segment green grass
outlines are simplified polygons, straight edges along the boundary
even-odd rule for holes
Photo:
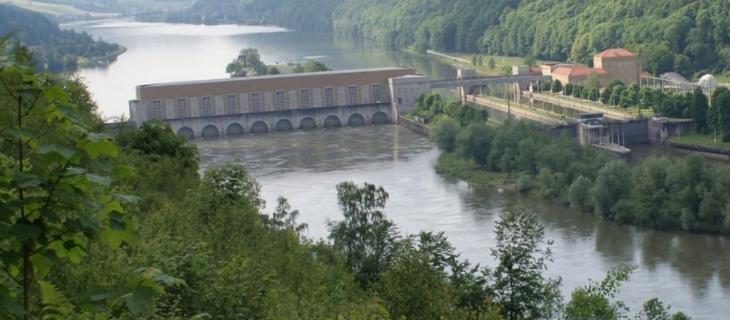
[[[478,72],[485,75],[502,75],[505,68],[509,68],[511,73],[511,67],[514,65],[524,64],[524,57],[494,56],[486,55],[482,55],[483,65],[474,65],[470,62],[468,63],[440,57],[435,57],[444,62],[455,66],[461,68],[474,69]],[[473,54],[471,53],[455,52],[442,52],[444,54],[471,61]],[[491,57],[495,62],[495,67],[492,69],[488,67],[488,62]],[[556,61],[538,60],[536,62],[537,65],[549,63],[553,63]]]
[[[21,8],[45,14],[60,16],[64,15],[79,16],[96,16],[94,17],[108,16],[108,14],[98,13],[82,10],[69,5],[55,4],[37,1],[19,0],[0,0],[0,3],[11,4]]]
[[[685,144],[696,145],[719,148],[730,149],[730,142],[722,142],[719,136],[717,144],[714,140],[714,135],[702,135],[693,133],[683,136],[670,138],[670,141]]]
[[[534,108],[527,105],[521,104],[510,100],[510,107],[513,108],[520,109],[525,111],[543,116],[562,121],[566,120],[565,116],[542,109],[538,108]],[[507,101],[503,99],[491,96],[479,96],[479,98],[487,100],[504,105],[506,105]]]

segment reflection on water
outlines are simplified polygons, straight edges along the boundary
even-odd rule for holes
[[[637,265],[638,269],[624,287],[620,297],[635,309],[645,298],[658,297],[672,305],[674,310],[684,310],[699,319],[716,318],[730,311],[730,307],[725,302],[730,295],[730,254],[727,239],[722,237],[646,230],[609,223],[591,215],[514,194],[500,194],[491,189],[473,188],[435,174],[433,168],[439,152],[424,138],[396,125],[280,133],[198,142],[204,167],[230,162],[243,163],[261,184],[263,196],[268,203],[273,203],[280,194],[287,197],[294,208],[300,210],[302,220],[309,224],[308,236],[312,238],[327,238],[326,221],[341,218],[336,203],[335,185],[341,181],[369,182],[384,186],[392,197],[385,211],[405,234],[428,230],[444,232],[466,259],[486,265],[494,265],[489,253],[494,244],[493,226],[504,206],[518,203],[534,209],[544,225],[548,239],[553,240],[554,262],[550,265],[549,275],[563,278],[565,293],[591,279],[599,279],[614,266],[621,264]]]

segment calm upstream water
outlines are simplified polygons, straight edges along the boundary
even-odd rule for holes
[[[243,163],[262,186],[262,192],[271,212],[278,196],[287,197],[292,206],[300,211],[300,220],[309,224],[308,236],[317,239],[327,236],[326,221],[341,218],[336,202],[335,184],[343,181],[368,182],[384,186],[391,197],[385,212],[398,226],[403,233],[415,233],[421,230],[444,232],[464,257],[473,262],[490,266],[494,264],[489,252],[494,245],[493,224],[505,206],[516,203],[532,208],[545,226],[547,238],[553,241],[554,262],[550,266],[549,275],[563,279],[563,289],[566,293],[592,279],[599,280],[613,267],[620,264],[637,265],[637,269],[619,295],[635,310],[645,299],[657,297],[698,319],[723,319],[730,313],[730,238],[645,230],[608,223],[589,215],[515,195],[499,193],[492,189],[473,189],[463,183],[447,180],[433,171],[439,152],[424,138],[396,125],[328,130],[301,131],[198,142],[204,168],[228,162]],[[118,116],[127,112],[127,100],[134,98],[134,86],[149,82],[224,77],[225,64],[243,47],[257,47],[267,63],[294,61],[315,57],[336,69],[399,65],[416,67],[420,72],[447,78],[452,72],[449,67],[427,58],[344,41],[334,41],[331,37],[284,30],[276,27],[171,25],[115,21],[71,25],[106,40],[122,44],[130,50],[109,67],[81,71],[105,116]]]

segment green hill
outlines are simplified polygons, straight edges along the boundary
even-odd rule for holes
[[[51,21],[42,14],[9,5],[0,4],[0,35],[10,34],[11,38],[29,47],[34,56],[37,66],[40,70],[59,71],[73,71],[80,65],[97,63],[112,59],[125,48],[102,41],[95,41],[90,35],[69,30],[63,30],[55,23]]]
[[[689,76],[707,72],[722,72],[730,70],[730,0],[653,0],[637,1],[615,0],[400,0],[316,0],[312,1],[282,0],[200,0],[187,14],[207,23],[220,21],[265,24],[277,24],[303,30],[332,30],[342,35],[379,41],[396,48],[430,49],[444,51],[480,52],[502,55],[523,56],[531,55],[548,60],[564,60],[589,63],[591,55],[606,48],[620,46],[636,51],[642,56],[646,70],[657,73],[673,70]]]

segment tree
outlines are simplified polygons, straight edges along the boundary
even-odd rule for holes
[[[555,315],[560,304],[560,295],[558,289],[560,281],[553,279],[546,279],[543,275],[551,256],[549,245],[545,249],[544,228],[537,221],[535,215],[523,209],[507,208],[500,216],[495,228],[496,240],[496,247],[492,250],[492,254],[498,263],[497,267],[489,273],[494,282],[493,287],[496,302],[501,306],[501,312],[504,318],[509,320],[550,318]]]
[[[472,56],[471,61],[473,66],[477,66],[478,64],[478,60],[479,62],[477,55],[475,54],[473,55]]]
[[[692,94],[690,108],[691,108],[692,118],[694,120],[695,130],[698,134],[703,134],[707,132],[707,113],[709,108],[708,103],[708,98],[700,88],[696,88]]]
[[[330,69],[324,64],[315,60],[309,60],[306,61],[303,65],[298,63],[297,64],[293,70],[294,73],[303,73],[314,72],[329,71]]]
[[[457,148],[456,139],[460,131],[460,127],[458,123],[451,118],[447,118],[439,121],[433,126],[432,133],[432,138],[438,147],[446,152],[452,152]]]
[[[618,204],[622,199],[627,199],[630,191],[631,181],[631,170],[625,162],[620,160],[616,160],[608,163],[600,169],[591,192],[594,203],[594,208],[599,215],[613,220],[617,210],[619,208]]]
[[[618,84],[614,86],[609,99],[611,105],[617,106],[621,103],[625,89],[625,88],[622,84]]]
[[[266,75],[268,71],[267,66],[262,61],[258,50],[254,48],[246,48],[241,50],[236,58],[227,65],[226,72],[230,74],[231,77],[241,77],[261,75]]]
[[[494,70],[496,68],[496,64],[494,58],[492,57],[490,57],[488,61],[488,66],[490,70]]]
[[[527,55],[523,60],[523,62],[525,65],[532,66],[536,64],[537,60],[535,56],[533,55]]]
[[[576,289],[571,293],[571,300],[567,303],[563,309],[562,319],[567,320],[581,320],[585,319],[606,320],[611,320],[625,318],[628,309],[622,301],[618,301],[612,302],[618,292],[621,285],[628,280],[632,268],[626,266],[622,266],[610,271],[602,281],[593,283]]]
[[[713,114],[715,132],[721,132],[723,141],[730,141],[730,89],[722,87],[716,90],[713,94],[712,103],[712,107],[714,111],[714,116]]]
[[[278,68],[274,66],[269,66],[268,69],[267,74],[272,75],[276,75],[280,74],[280,72]]]
[[[571,206],[582,209],[586,209],[590,208],[591,204],[590,190],[592,186],[592,181],[589,179],[581,175],[575,179],[569,188],[568,192],[568,196]]]
[[[552,84],[551,91],[554,93],[558,93],[562,91],[564,89],[560,80],[555,79]]]
[[[332,221],[328,223],[330,231],[329,238],[333,240],[335,249],[341,252],[345,258],[346,264],[353,273],[358,284],[364,289],[374,282],[385,269],[389,263],[396,247],[399,235],[392,221],[386,219],[382,211],[388,199],[388,193],[382,188],[367,183],[362,186],[358,186],[351,182],[337,184],[338,202],[344,216],[344,220],[337,222]]]
[[[478,61],[477,61],[479,66],[482,66],[483,64],[483,57],[480,53],[480,55],[478,55]]]
[[[4,116],[0,118],[0,134],[3,139],[0,150],[0,225],[3,231],[3,240],[0,244],[0,267],[4,272],[0,288],[0,318],[24,318],[67,317],[87,309],[93,312],[94,301],[84,296],[70,302],[54,283],[59,280],[52,276],[52,271],[67,265],[78,265],[93,243],[113,249],[132,243],[134,239],[131,220],[126,209],[134,203],[136,197],[121,193],[113,187],[113,182],[132,176],[131,168],[114,161],[119,152],[112,138],[94,131],[96,125],[88,114],[88,107],[77,105],[66,91],[65,80],[52,75],[35,73],[28,57],[23,55],[7,56],[5,43],[0,42],[0,98]],[[129,286],[116,288],[100,298],[99,302],[127,309],[136,317],[143,317],[153,299],[164,292],[163,284],[181,284],[178,279],[167,276],[152,268],[136,271]],[[98,312],[110,311],[102,306]]]
[[[484,123],[473,123],[462,129],[456,139],[459,153],[472,160],[481,167],[484,167],[487,163],[487,158],[490,152],[491,138],[491,134],[486,124]]]
[[[571,96],[573,93],[574,85],[570,83],[569,83],[567,84],[566,84],[563,91],[564,95],[569,96]]]

